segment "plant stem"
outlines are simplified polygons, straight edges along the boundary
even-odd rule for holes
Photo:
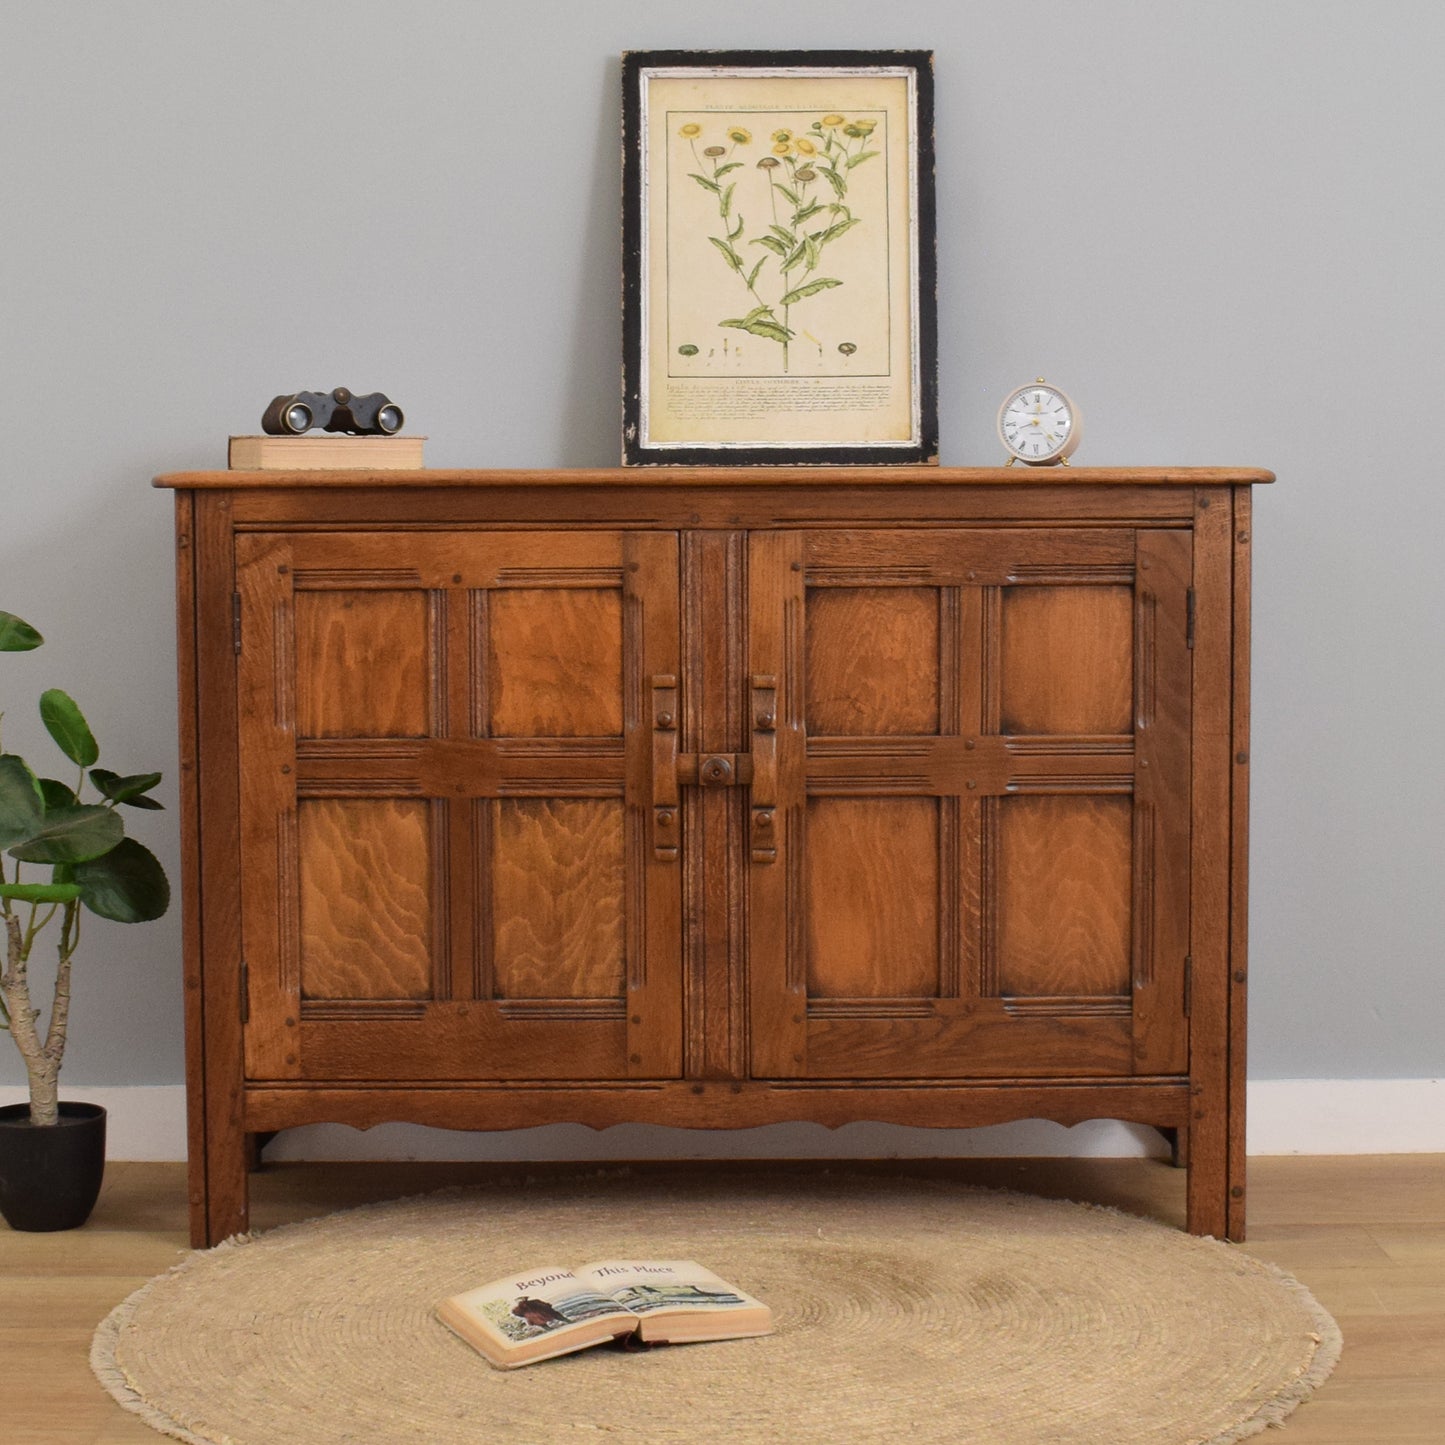
[[[35,1024],[38,1011],[32,1006],[28,979],[28,958],[19,921],[12,912],[5,913],[7,940],[7,967],[0,979],[0,987],[9,1016],[10,1030],[25,1062],[29,1079],[31,1123],[37,1126],[51,1126],[58,1122],[58,1081],[59,1061],[40,1041]]]

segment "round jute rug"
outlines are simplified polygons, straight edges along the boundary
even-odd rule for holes
[[[609,1176],[450,1192],[352,1210],[199,1251],[122,1303],[97,1330],[91,1364],[112,1395],[164,1434],[208,1445],[314,1445],[625,1439],[646,1442],[892,1442],[914,1438],[985,1445],[1225,1445],[1282,1419],[1328,1375],[1341,1349],[1336,1325],[1299,1283],[1232,1247],[1109,1210],[909,1178],[815,1175],[664,1180]],[[644,1257],[695,1259],[772,1306],[777,1331],[770,1337],[624,1353],[601,1347],[510,1372],[496,1371],[432,1316],[436,1301],[518,1268]]]

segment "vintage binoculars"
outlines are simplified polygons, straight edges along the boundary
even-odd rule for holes
[[[271,435],[299,435],[316,428],[335,433],[340,432],[371,435],[392,435],[400,430],[404,422],[403,410],[380,392],[357,397],[343,386],[328,393],[307,391],[275,397],[266,408],[260,423],[264,432]]]

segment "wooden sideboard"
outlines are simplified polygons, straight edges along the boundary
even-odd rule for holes
[[[192,1238],[206,1244],[247,1228],[247,1155],[256,1136],[307,1123],[407,1121],[483,1131],[561,1122],[737,1128],[791,1120],[973,1126],[1027,1118],[1132,1120],[1170,1131],[1188,1168],[1188,1228],[1243,1238],[1250,488],[1269,472],[1207,469],[1014,470],[913,467],[561,471],[199,472],[157,478],[176,498]]]

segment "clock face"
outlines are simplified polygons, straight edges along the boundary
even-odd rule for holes
[[[1017,389],[1004,402],[999,414],[998,429],[1005,446],[1014,457],[1028,464],[1042,465],[1064,461],[1077,446],[1079,435],[1078,416],[1071,402],[1061,391],[1040,381]]]

